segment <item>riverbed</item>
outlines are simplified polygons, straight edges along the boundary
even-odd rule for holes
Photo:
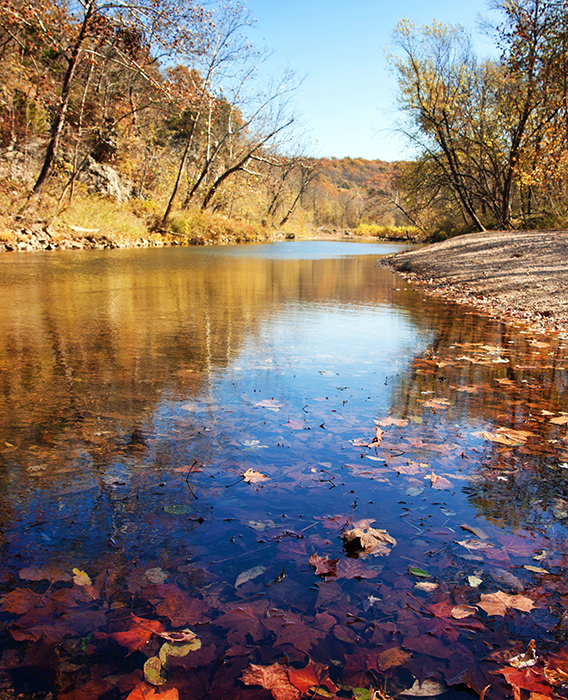
[[[545,677],[542,659],[555,671],[564,668],[566,529],[568,521],[567,346],[444,300],[426,297],[379,262],[404,246],[389,244],[311,241],[214,248],[48,252],[1,258],[0,413],[2,572],[2,652],[0,679],[7,697],[146,697],[153,687],[157,698],[299,698],[303,693],[370,699],[372,689],[386,684],[386,693],[465,698],[489,685],[488,698],[506,697],[515,686],[549,695],[565,692]],[[530,673],[507,663],[536,638],[539,660]]]

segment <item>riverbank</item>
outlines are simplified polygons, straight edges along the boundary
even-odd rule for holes
[[[376,237],[362,236],[350,231],[329,230],[323,227],[313,231],[302,230],[298,232],[272,230],[260,225],[255,226],[225,219],[220,217],[209,216],[189,233],[171,230],[164,232],[145,230],[140,236],[133,232],[115,232],[111,226],[104,230],[68,224],[56,227],[47,222],[34,222],[5,233],[0,238],[0,252],[31,252],[45,250],[65,250],[135,248],[199,245],[217,245],[285,240],[367,240],[393,242],[415,242],[406,235],[393,234],[389,236]]]
[[[514,232],[492,231],[463,235],[415,250],[386,257],[382,262],[401,274],[410,282],[429,295],[472,306],[483,312],[512,323],[527,324],[536,329],[548,333],[568,334],[568,231],[546,231]]]

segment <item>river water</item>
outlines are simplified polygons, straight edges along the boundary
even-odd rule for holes
[[[494,698],[509,692],[499,667],[536,637],[541,651],[557,652],[564,630],[565,525],[568,521],[567,371],[565,345],[418,293],[377,261],[403,246],[347,242],[288,242],[255,246],[30,254],[0,259],[1,326],[0,341],[0,463],[2,622],[1,683],[29,697],[142,697],[152,687],[184,697],[268,697],[251,668],[310,669],[333,695],[367,698],[380,681],[394,695],[428,679],[430,695],[458,696],[492,683]],[[165,633],[191,627],[202,647],[159,656]],[[295,698],[317,682],[311,682],[273,691],[275,698]],[[491,609],[497,591],[509,595],[500,614]],[[346,542],[354,527],[376,540]],[[471,607],[464,620],[454,611],[465,604]]]

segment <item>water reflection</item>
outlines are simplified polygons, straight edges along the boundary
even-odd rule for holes
[[[391,250],[378,245],[317,243],[229,248],[83,252],[29,255],[0,260],[0,287],[5,309],[0,337],[0,428],[3,583],[9,596],[27,581],[48,580],[67,592],[72,569],[86,570],[97,582],[79,617],[65,609],[65,632],[50,619],[26,618],[21,600],[3,612],[19,641],[76,639],[72,667],[89,664],[82,655],[96,652],[108,660],[110,678],[125,676],[129,664],[140,672],[144,660],[117,655],[107,645],[120,610],[175,627],[199,625],[210,654],[188,681],[187,668],[171,672],[187,698],[232,690],[248,661],[272,663],[283,656],[301,666],[309,657],[327,665],[338,659],[336,681],[368,685],[358,649],[367,654],[405,644],[404,665],[383,669],[398,690],[408,687],[429,663],[449,685],[457,672],[453,637],[435,636],[416,611],[408,610],[406,591],[414,590],[413,567],[426,569],[440,595],[476,604],[480,593],[462,583],[471,575],[504,587],[510,565],[521,587],[534,588],[534,572],[524,568],[538,552],[547,550],[546,566],[557,572],[565,563],[564,523],[568,521],[565,347],[410,291],[403,280],[376,264],[378,255]],[[397,542],[388,556],[355,558],[344,550],[340,531],[348,520],[384,528]],[[312,555],[340,561],[337,577],[315,576],[309,560]],[[482,642],[461,639],[460,658],[486,656]],[[243,604],[258,623],[253,636],[234,610]],[[432,660],[417,642],[421,633],[438,644]],[[290,618],[305,631],[300,642],[287,633]],[[79,642],[87,632],[100,635],[90,651]],[[61,679],[76,683],[75,672],[62,669]],[[549,630],[555,621],[541,617],[538,624]]]

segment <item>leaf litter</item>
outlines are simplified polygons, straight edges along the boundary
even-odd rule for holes
[[[2,667],[17,677],[24,670],[57,679],[53,688],[66,700],[81,700],[83,688],[93,697],[164,700],[222,697],[318,698],[432,697],[465,686],[487,699],[511,697],[522,700],[562,697],[568,684],[568,649],[563,645],[568,587],[562,574],[566,563],[557,533],[563,533],[568,492],[563,469],[568,453],[562,401],[536,389],[529,364],[540,377],[551,365],[550,350],[513,336],[510,350],[506,343],[447,345],[415,357],[399,398],[393,396],[391,408],[362,418],[362,406],[347,391],[325,387],[291,408],[302,420],[276,416],[285,403],[271,397],[251,404],[245,430],[261,440],[242,440],[236,418],[250,401],[228,403],[223,427],[205,419],[214,404],[194,401],[179,406],[200,424],[188,439],[155,434],[143,449],[118,450],[92,433],[93,454],[108,465],[127,460],[134,478],[115,477],[101,492],[112,510],[112,530],[104,535],[104,546],[67,553],[66,540],[83,511],[76,509],[58,533],[39,517],[30,520],[26,538],[15,527],[4,534],[5,540],[25,553],[21,565],[3,579],[2,611],[5,639]],[[93,456],[62,440],[56,447],[80,472]],[[41,463],[62,459],[48,450]],[[70,494],[59,510],[74,504]],[[200,469],[186,468],[196,458]],[[51,553],[60,537],[60,552]]]

